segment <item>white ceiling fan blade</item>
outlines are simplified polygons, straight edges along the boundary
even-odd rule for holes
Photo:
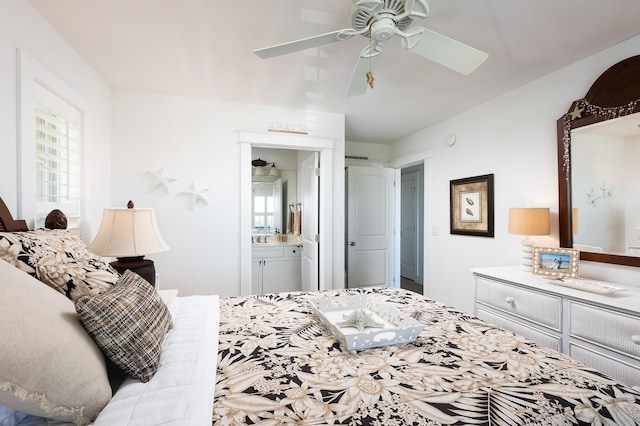
[[[300,51],[311,48],[317,47],[335,42],[342,41],[351,37],[357,33],[357,32],[349,28],[306,38],[280,44],[255,50],[252,52],[261,58],[265,59],[286,54]]]
[[[384,4],[383,0],[353,0],[355,6],[359,9],[363,10],[368,11],[373,14],[375,12],[381,9]]]
[[[407,17],[424,18],[433,16],[451,7],[457,0],[405,0],[404,12],[394,18],[398,22]]]
[[[355,67],[352,76],[349,86],[347,90],[346,97],[350,97],[364,94],[369,86],[368,87],[367,72],[374,70],[382,50],[382,44],[377,43],[372,46],[368,46],[362,50]]]
[[[443,35],[427,29],[419,27],[413,27],[409,33],[397,33],[402,36],[402,44],[404,48],[408,50],[465,75],[469,74],[482,64],[490,55],[484,52],[452,39]]]
[[[403,13],[395,17],[396,21],[398,22],[405,18],[410,16],[415,17],[425,18],[428,14],[428,8],[426,0],[406,0],[404,5],[404,9]]]
[[[430,17],[442,12],[443,11],[450,8],[460,1],[458,0],[426,0],[428,7],[428,16]]]

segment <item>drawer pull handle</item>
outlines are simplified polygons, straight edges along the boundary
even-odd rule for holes
[[[506,296],[506,300],[505,298],[507,304],[512,305],[515,303],[515,299],[513,297],[509,296],[507,298]]]
[[[640,335],[632,335],[631,339],[634,344],[639,345],[640,345]]]

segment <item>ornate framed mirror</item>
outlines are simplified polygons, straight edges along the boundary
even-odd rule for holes
[[[635,204],[634,200],[640,193],[640,181],[635,174],[640,156],[640,149],[625,155],[623,147],[640,147],[640,114],[640,55],[628,58],[610,67],[595,81],[584,98],[574,101],[566,114],[558,119],[557,128],[559,211],[559,228],[560,246],[569,248],[584,244],[585,251],[580,250],[580,259],[585,260],[631,266],[640,266],[640,203],[630,212],[624,211],[624,204]],[[614,123],[628,117],[636,119],[633,125],[639,136],[618,137],[615,141],[601,136],[602,130],[590,131],[602,146],[591,145],[583,151],[594,157],[609,157],[614,165],[600,166],[588,159],[586,164],[579,163],[584,156],[577,151],[579,134],[601,125]],[[590,182],[584,182],[584,170],[597,175],[589,177]],[[594,240],[598,243],[588,244],[597,232],[602,238]],[[616,235],[611,242],[603,241],[604,236]],[[624,228],[620,231],[612,229],[614,223]],[[628,190],[633,180],[635,186]],[[630,172],[635,176],[627,177]],[[613,203],[617,203],[617,207],[612,207]],[[611,213],[612,217],[604,216]]]

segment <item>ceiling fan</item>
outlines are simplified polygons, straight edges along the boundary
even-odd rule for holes
[[[363,49],[356,64],[346,96],[349,97],[365,93],[369,84],[373,88],[372,72],[382,51],[382,43],[396,35],[400,37],[402,45],[405,49],[465,75],[470,74],[488,58],[488,54],[438,33],[422,27],[408,28],[415,18],[427,18],[445,9],[453,2],[450,0],[352,0],[357,8],[352,17],[352,27],[302,39],[255,50],[254,53],[261,58],[265,59],[345,40],[357,35],[369,38],[369,45]]]

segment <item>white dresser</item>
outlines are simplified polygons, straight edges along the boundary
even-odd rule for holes
[[[553,348],[597,369],[615,379],[633,386],[640,386],[640,288],[629,287],[622,291],[607,295],[603,295],[565,287],[550,283],[545,277],[522,271],[518,267],[472,268],[475,280],[475,313],[479,318],[517,333],[545,346]]]

